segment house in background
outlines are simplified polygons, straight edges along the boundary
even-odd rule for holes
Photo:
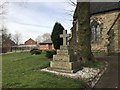
[[[25,44],[16,45],[12,47],[12,51],[29,51],[34,48],[37,48],[37,42],[30,38],[29,40],[28,38],[28,40],[23,43]]]
[[[11,38],[11,34],[7,34],[6,31],[7,30],[3,25],[0,29],[0,54],[3,53],[11,52],[12,50],[12,46],[16,44],[15,43]]]
[[[24,45],[36,45],[37,43],[37,42],[30,38],[31,39],[29,39],[26,41],[25,41]]]
[[[50,39],[48,39],[44,41],[40,43],[39,42],[39,47],[37,47],[41,50],[54,50],[53,43],[52,45],[52,40]]]
[[[15,44],[15,42],[8,38],[4,39],[6,38],[2,39],[2,46],[0,50],[2,50],[0,52],[5,53],[13,51],[12,50],[12,46],[16,45]]]
[[[37,48],[37,42],[34,40],[30,38],[29,40],[28,38],[27,42],[26,40],[23,46],[27,48],[27,50],[30,50],[34,48]]]

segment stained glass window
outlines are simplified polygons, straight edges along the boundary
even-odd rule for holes
[[[91,20],[91,24],[90,22],[91,26],[91,34],[92,32],[91,40],[92,42],[96,42],[100,40],[101,38],[101,24],[100,26],[101,22],[96,20]]]

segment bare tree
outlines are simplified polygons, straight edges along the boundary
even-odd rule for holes
[[[38,35],[36,39],[37,44],[41,42],[42,42],[42,38],[41,35]]]
[[[72,6],[76,7],[77,4],[73,1],[72,0],[68,0],[70,1],[68,3]]]
[[[43,42],[44,41],[48,39],[50,39],[51,36],[50,33],[45,33],[42,35],[38,35],[36,39],[37,43]]]
[[[64,20],[73,21],[72,19],[75,9],[75,8],[77,4],[75,1],[76,0],[67,0],[67,2],[66,2],[69,8],[65,8],[64,10],[66,15],[69,16],[71,16],[71,20],[70,18],[68,19],[64,18]]]
[[[9,1],[7,0],[0,0],[0,15],[3,15],[7,13],[7,7],[10,2],[10,0]],[[19,4],[20,6],[25,7],[27,6],[27,0],[21,0],[21,2]]]
[[[6,7],[8,3],[6,0],[0,0],[0,15],[2,15],[6,14]]]
[[[18,32],[16,32],[13,36],[12,38],[17,46],[18,44],[19,46],[19,44],[21,40],[21,34]]]
[[[44,33],[42,36],[43,41],[49,39],[51,35],[49,34],[51,33]]]

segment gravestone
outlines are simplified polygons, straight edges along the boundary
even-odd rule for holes
[[[73,49],[70,48],[67,44],[67,37],[70,35],[67,34],[67,30],[63,30],[63,34],[59,36],[62,38],[63,38],[63,44],[64,45],[60,46],[60,50],[57,50],[57,55],[54,55],[53,57],[53,61],[50,62],[50,68],[47,69],[53,69],[53,70],[62,72],[73,73],[77,71],[81,68],[81,62],[79,61],[77,61],[77,56],[74,54]]]

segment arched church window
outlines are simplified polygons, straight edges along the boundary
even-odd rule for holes
[[[91,23],[91,33],[92,31],[91,40],[92,42],[96,42],[100,41],[101,37],[101,22],[96,20],[91,20],[90,25]]]

